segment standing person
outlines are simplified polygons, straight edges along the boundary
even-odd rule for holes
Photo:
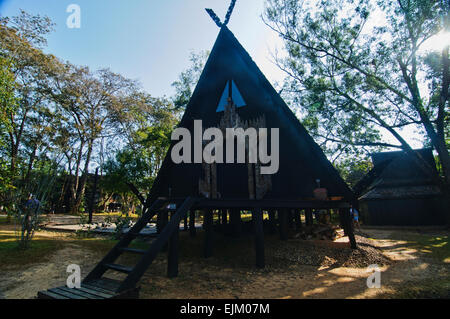
[[[28,199],[25,204],[24,217],[22,223],[22,242],[25,246],[27,244],[28,240],[32,238],[38,219],[37,217],[39,209],[40,204],[39,200],[37,200],[33,194],[30,194]]]
[[[359,213],[357,209],[353,207],[351,209],[351,214],[354,227],[356,226],[360,231],[359,217]]]

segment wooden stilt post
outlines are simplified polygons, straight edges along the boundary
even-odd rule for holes
[[[184,226],[183,230],[185,231],[188,231],[188,214],[186,214],[184,218]]]
[[[213,254],[213,242],[214,238],[213,229],[213,213],[211,209],[209,209],[204,211],[204,228],[205,232],[204,243],[204,257],[207,258],[212,256]]]
[[[288,209],[287,211],[288,221],[288,227],[289,229],[293,229],[294,227],[294,216],[293,211],[292,209]]]
[[[312,210],[311,208],[307,208],[306,210],[305,208],[305,222],[306,226],[312,226],[313,224],[313,215]]]
[[[344,225],[346,226],[344,229],[346,228],[346,232],[349,239],[350,243],[352,249],[357,249],[356,239],[355,238],[353,228],[353,223],[349,209],[342,209],[339,211],[342,211],[343,215]]]
[[[233,209],[232,211],[231,209],[230,220],[231,225],[232,223],[233,230],[233,234],[236,236],[240,236],[242,232],[242,226],[241,213],[239,209]]]
[[[195,219],[196,211],[194,210],[190,210],[189,223],[190,238],[191,237],[195,237],[196,235]]]
[[[261,209],[257,208],[252,211],[252,216],[254,227],[255,244],[256,262],[256,268],[265,268],[264,243],[263,218],[263,214]]]
[[[297,210],[294,210],[294,215],[296,231],[300,231],[302,227],[301,216],[301,211]]]
[[[278,212],[279,225],[280,239],[283,240],[287,240],[288,238],[288,220],[287,222],[288,215],[288,211],[285,209],[280,210],[279,209]]]
[[[276,232],[276,228],[275,211],[273,210],[269,210],[268,214],[269,216],[269,232],[270,234],[274,234]]]
[[[158,212],[157,215],[156,228],[157,234],[160,234],[162,230],[162,213],[160,212]]]
[[[232,209],[230,211],[229,222],[230,226],[231,224],[231,231],[233,235],[235,235],[236,221],[236,216],[235,211],[236,210]]]
[[[169,221],[169,213],[167,211],[163,211],[162,213],[161,211],[161,231],[165,228]],[[166,243],[163,247],[162,251],[166,252],[168,249],[168,243]]]
[[[179,235],[179,224],[173,232],[169,240],[168,249],[168,257],[167,276],[170,278],[174,278],[178,276],[178,265]],[[172,216],[176,213],[172,212],[171,215]]]
[[[339,209],[338,211],[340,224],[341,227],[344,231],[344,235],[346,236],[348,235],[347,226],[345,219],[345,213],[343,209]]]

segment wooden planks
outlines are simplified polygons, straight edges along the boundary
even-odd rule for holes
[[[104,264],[109,264],[114,262],[119,256],[122,252],[120,249],[129,245],[136,237],[140,232],[154,216],[159,208],[164,204],[164,200],[157,200],[148,208],[144,214],[135,224],[113,248],[97,265],[87,276],[82,282],[91,282],[102,277],[102,276],[108,269]]]
[[[174,230],[177,229],[179,230],[179,225],[181,220],[185,215],[190,210],[197,200],[196,198],[188,197],[184,201],[178,208],[168,224],[164,228],[159,236],[153,241],[151,245],[147,251],[136,265],[131,273],[127,277],[120,285],[117,291],[126,291],[134,288],[141,277],[156,257],[158,253],[162,250],[163,246],[167,244]]]
[[[135,288],[119,293],[117,291],[120,285],[120,282],[109,278],[102,278],[89,283],[82,283],[80,288],[69,288],[65,286],[50,289],[46,291],[42,291],[38,292],[38,298],[41,299],[96,299],[120,299],[139,298],[139,288]]]
[[[134,248],[127,247],[123,247],[119,249],[123,252],[125,252],[137,254],[145,254],[146,250]]]
[[[83,285],[79,288],[69,288],[65,286],[50,289],[46,291],[41,291],[37,294],[39,299],[109,299],[115,297],[115,294],[112,292],[97,288],[93,286],[87,287]]]
[[[196,198],[187,197],[176,211],[177,212],[173,212],[170,220],[163,229],[161,233],[146,251],[127,247],[136,236],[131,234],[139,232],[156,213],[152,212],[161,206],[161,200],[157,200],[147,211],[144,215],[132,228],[118,244],[113,248],[84,280],[80,288],[70,289],[67,287],[59,287],[44,291],[38,293],[39,298],[54,299],[86,299],[133,298],[138,296],[140,290],[135,286],[140,278],[159,252],[167,245],[170,238],[171,246],[171,252],[169,253],[168,272],[169,277],[175,277],[178,273],[178,235],[180,222],[186,215],[196,201]],[[126,252],[136,253],[142,255],[141,259],[134,268],[113,263],[120,254]],[[113,270],[129,274],[123,282],[101,277],[107,270]],[[163,217],[168,212],[164,212]]]
[[[72,299],[70,298],[65,296],[59,295],[59,294],[48,291],[41,291],[39,292],[38,293],[38,299]]]
[[[133,270],[133,268],[117,264],[105,263],[104,266],[109,269],[128,274],[132,272]]]

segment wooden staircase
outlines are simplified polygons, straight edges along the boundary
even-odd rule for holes
[[[173,212],[169,223],[163,228],[161,232],[151,244],[147,250],[128,247],[138,236],[140,232],[155,215],[159,211],[166,209],[165,206],[172,201],[166,200],[158,199],[147,209],[145,213],[136,223],[86,277],[82,282],[80,288],[69,288],[65,286],[38,292],[38,298],[43,299],[101,299],[124,298],[137,298],[139,291],[136,285],[142,276],[168,241],[175,230],[178,231],[180,222],[192,206],[196,203],[197,199],[188,196]],[[139,261],[132,267],[120,265],[114,263],[122,253],[130,253],[140,255]],[[127,274],[126,278],[121,281],[103,277],[107,270],[111,270]]]

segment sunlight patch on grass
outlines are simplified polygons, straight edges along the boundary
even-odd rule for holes
[[[443,234],[435,235],[414,233],[408,232],[410,233],[395,234],[393,239],[401,240],[400,244],[406,246],[409,250],[413,249],[430,257],[438,260],[442,262],[447,263],[450,258],[450,250],[449,239],[448,235],[441,235]],[[404,250],[405,247],[399,247]]]
[[[437,244],[433,244],[432,247],[434,247],[438,248],[443,247],[449,243],[446,241],[442,241],[442,242]]]
[[[16,240],[4,240],[4,238],[0,237],[0,268],[16,269],[32,263],[43,262],[47,261],[51,254],[60,249],[63,248],[63,244],[59,241],[55,240],[34,240],[30,243],[30,247],[27,249],[20,249]]]
[[[443,298],[448,299],[450,296],[450,277],[433,280],[425,280],[418,282],[410,282],[402,284],[402,286],[394,290],[394,292],[387,294],[383,297],[399,299],[418,299],[416,298],[425,299],[423,298],[430,299]]]

